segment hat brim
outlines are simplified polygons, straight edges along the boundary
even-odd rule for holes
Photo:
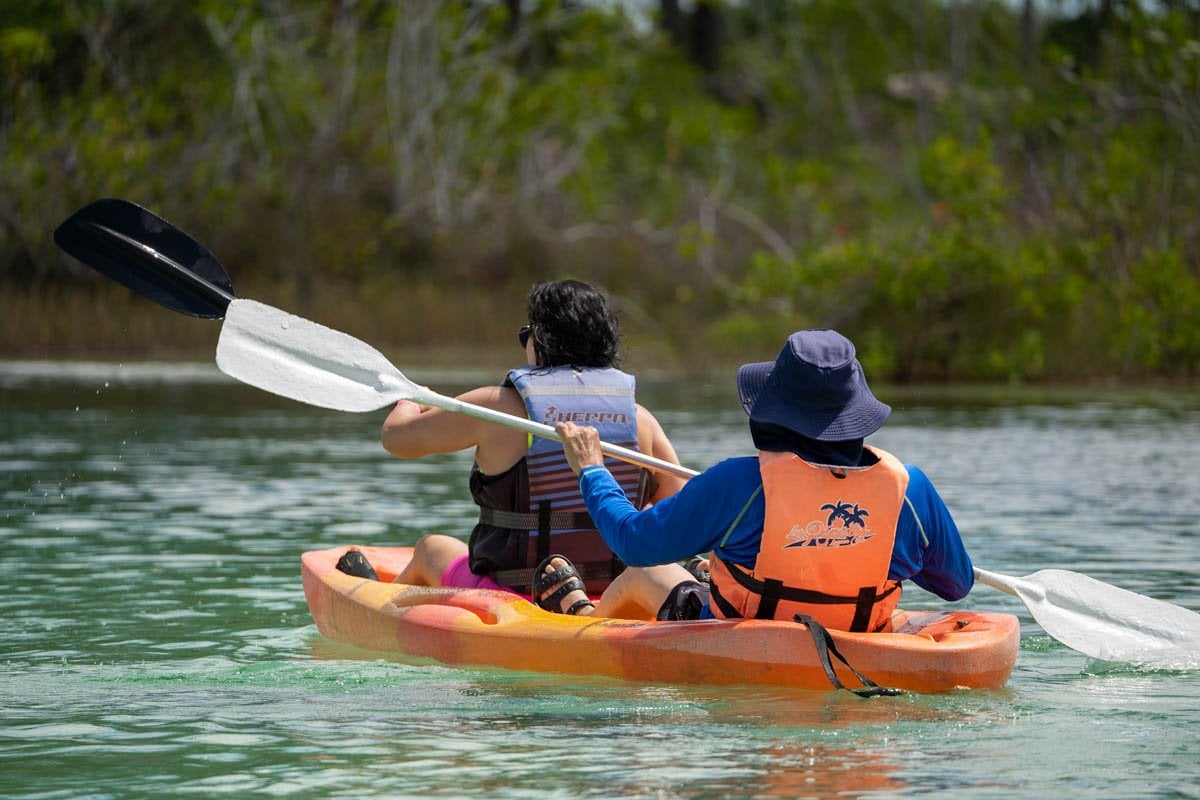
[[[878,431],[890,417],[891,407],[875,398],[866,383],[860,367],[856,363],[853,389],[836,406],[824,407],[810,403],[806,405],[770,385],[775,362],[758,362],[744,365],[738,369],[737,382],[740,399],[744,410],[753,421],[776,425],[817,441],[847,441],[864,438]]]
[[[774,366],[774,362],[758,362],[746,364],[740,367],[737,374],[737,383],[740,401],[745,412],[749,415],[752,407],[765,387]]]

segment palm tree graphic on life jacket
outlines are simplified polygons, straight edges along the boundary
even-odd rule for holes
[[[821,506],[819,510],[830,510],[827,525],[832,526],[835,519],[843,519],[845,529],[856,524],[861,527],[866,527],[864,518],[869,516],[869,510],[858,507],[860,505],[843,502],[839,499],[834,503],[827,503]]]

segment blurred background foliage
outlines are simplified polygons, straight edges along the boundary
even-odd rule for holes
[[[786,332],[830,325],[855,339],[871,376],[896,381],[1194,380],[1200,362],[1200,1],[991,2],[962,0],[757,0],[753,2],[435,2],[431,0],[0,0],[0,353],[11,356],[126,355],[203,352],[216,332],[130,295],[57,252],[50,233],[74,209],[101,196],[123,196],[164,215],[219,254],[240,292],[402,352],[435,352],[446,361],[514,357],[511,332],[524,321],[524,294],[535,281],[572,275],[604,286],[620,306],[631,366],[702,369],[773,357]]]

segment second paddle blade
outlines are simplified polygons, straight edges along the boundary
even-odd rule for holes
[[[1132,592],[1075,572],[1047,568],[1024,578],[1041,588],[1041,594],[1027,599],[1025,593],[1020,594],[1037,622],[1050,634],[1072,648],[1106,661],[1138,664],[1169,669],[1194,669],[1200,666],[1200,614],[1180,606]]]
[[[57,245],[70,255],[134,291],[175,311],[203,318],[222,318],[233,291],[229,276],[215,256],[188,235],[148,210],[128,201],[110,198],[95,201],[81,208],[59,226],[53,235]]]
[[[1069,570],[1047,569],[1019,578],[1003,575],[976,568],[978,581],[1019,596],[1036,621],[1049,635],[1070,647],[1091,657],[1107,661],[1183,670],[1200,668],[1200,615],[1184,607],[1135,593]]]
[[[216,358],[218,367],[228,375],[255,387],[311,405],[350,412],[366,412],[378,409],[402,399],[419,395],[422,390],[406,378],[378,350],[351,336],[281,310],[252,300],[236,299],[229,304],[218,342]]]

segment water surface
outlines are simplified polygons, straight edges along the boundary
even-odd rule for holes
[[[383,414],[351,415],[310,409],[233,384],[208,366],[12,364],[0,364],[0,560],[5,580],[0,680],[0,785],[10,798],[214,796],[514,798],[581,797],[1197,797],[1200,783],[1200,672],[1139,670],[1092,662],[1044,635],[1017,600],[981,585],[957,606],[1020,614],[1024,631],[1017,668],[1005,690],[863,700],[837,692],[669,686],[443,666],[352,649],[320,637],[307,612],[298,574],[301,551],[350,543],[409,544],[426,531],[466,534],[474,514],[465,487],[468,453],[397,462],[377,444]],[[1200,403],[1185,394],[1092,395],[999,405],[897,392],[893,420],[874,442],[923,467],[953,509],[978,566],[1019,576],[1046,567],[1064,568],[1200,610],[1200,482],[1195,465],[1200,430]],[[642,382],[642,399],[657,412],[686,464],[698,468],[751,450],[743,416],[722,386]],[[406,370],[411,377],[446,392],[488,378]],[[918,608],[946,605],[911,586],[903,605]]]

